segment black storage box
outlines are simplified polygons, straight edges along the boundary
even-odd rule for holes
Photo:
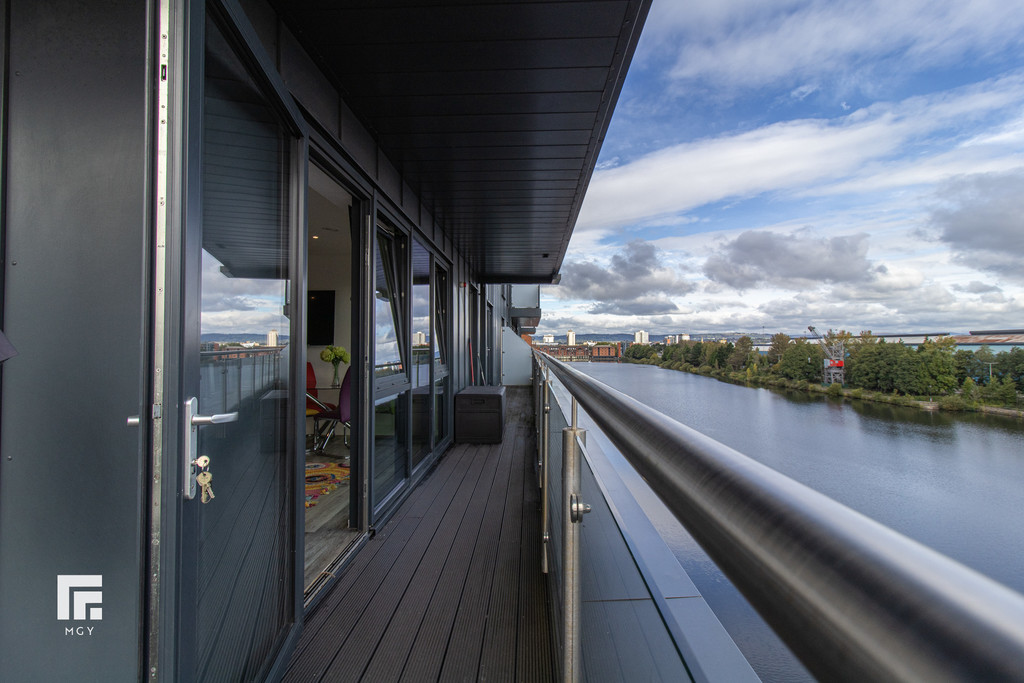
[[[472,386],[464,389],[455,395],[455,429],[454,440],[459,443],[498,443],[502,442],[505,407],[504,397],[505,391],[504,386]]]

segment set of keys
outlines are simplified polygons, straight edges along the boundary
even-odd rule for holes
[[[195,466],[201,470],[196,476],[196,483],[201,487],[201,503],[206,504],[215,497],[211,487],[212,475],[208,470],[210,459],[208,456],[203,455],[195,460]]]

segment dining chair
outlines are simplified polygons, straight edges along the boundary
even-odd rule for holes
[[[315,441],[314,446],[315,451],[322,452],[334,435],[339,423],[344,429],[344,443],[348,447],[351,424],[351,368],[347,368],[340,387],[337,406],[330,410],[320,412],[313,416]]]

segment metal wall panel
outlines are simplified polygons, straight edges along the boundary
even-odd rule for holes
[[[147,257],[147,16],[145,3],[14,0],[9,3],[9,116],[6,131],[9,154],[3,177],[7,194],[4,321],[6,332],[21,354],[4,364],[0,430],[0,680],[134,680],[139,677],[142,610],[144,497],[143,434],[125,419],[141,412],[145,331],[143,291]],[[83,591],[75,588],[97,581],[71,577],[59,591],[58,575],[100,577],[102,584]],[[61,594],[69,599],[67,620],[59,612]]]

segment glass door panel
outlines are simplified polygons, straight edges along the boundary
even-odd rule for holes
[[[431,253],[414,239],[412,243],[412,385],[413,414],[412,421],[413,467],[420,463],[430,450],[431,410],[432,325],[431,320]]]
[[[440,444],[448,434],[448,427],[450,374],[449,369],[450,347],[450,300],[451,292],[447,270],[435,265],[434,290],[434,326],[435,332],[434,361],[434,445]]]
[[[248,680],[258,677],[273,659],[294,619],[294,451],[293,416],[295,409],[289,364],[290,340],[296,337],[287,313],[289,308],[291,240],[294,218],[289,212],[294,142],[271,103],[257,85],[217,23],[207,19],[202,134],[202,210],[201,233],[193,258],[198,259],[199,285],[198,330],[186,326],[186,334],[198,336],[197,358],[185,359],[185,395],[197,397],[196,412],[214,418],[185,418],[197,435],[197,453],[209,459],[210,489],[196,488],[194,499],[182,501],[187,533],[183,552],[184,576],[194,575],[194,581],[184,585],[182,677],[189,680]]]
[[[409,416],[411,389],[409,366],[406,361],[409,357],[409,339],[407,335],[407,290],[403,289],[408,282],[402,237],[382,228],[377,231],[375,250],[375,301],[374,308],[375,350],[374,367],[375,397],[373,414],[372,503],[375,510],[407,478],[410,447],[409,430]]]
[[[408,440],[408,408],[410,392],[406,390],[399,395],[380,399],[375,403],[373,419],[374,423],[374,455],[373,488],[375,505],[383,501],[405,480],[407,475]]]
[[[375,324],[375,358],[374,373],[378,386],[391,384],[385,379],[392,378],[399,383],[406,381],[400,344],[402,324],[401,305],[401,293],[399,283],[400,272],[398,267],[396,249],[393,237],[382,230],[378,232],[375,250],[375,294],[374,298]]]

